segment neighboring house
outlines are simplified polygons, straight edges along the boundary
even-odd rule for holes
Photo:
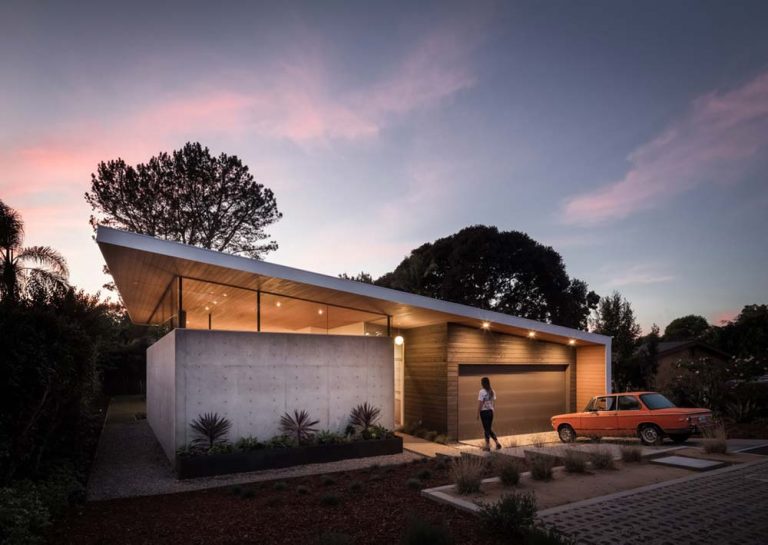
[[[169,332],[147,350],[147,418],[170,460],[177,449],[191,440],[189,423],[203,412],[217,412],[232,420],[231,439],[253,434],[264,440],[277,433],[279,418],[286,411],[306,409],[322,429],[343,429],[352,406],[366,401],[382,409],[382,424],[388,427],[421,421],[421,426],[462,439],[482,436],[475,414],[481,376],[489,376],[498,395],[496,428],[502,435],[548,430],[550,416],[584,407],[591,397],[610,391],[610,338],[600,335],[255,260],[99,226],[96,239],[133,323],[165,326]]]
[[[657,368],[655,382],[655,389],[660,390],[665,390],[672,385],[677,374],[674,364],[681,360],[696,360],[707,357],[713,364],[726,364],[730,359],[730,355],[718,349],[698,340],[691,340],[687,341],[678,341],[662,342],[658,343],[657,362]]]

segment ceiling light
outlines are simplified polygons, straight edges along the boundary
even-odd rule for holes
[[[213,302],[214,305],[218,304],[218,303],[215,299]]]
[[[400,335],[397,335],[394,339],[394,343],[398,346],[402,346],[404,342],[404,338]]]
[[[527,335],[530,338],[535,338],[536,336],[536,332],[534,331],[529,331]]]
[[[211,309],[207,306],[203,308],[207,311],[208,311]]]
[[[483,330],[484,329],[490,329],[490,322],[484,321],[481,326]]]
[[[574,339],[570,339],[568,342],[568,344],[572,346],[576,344],[576,340]]]
[[[283,304],[279,301],[278,300],[275,304],[276,307],[281,307],[282,305]]]
[[[318,309],[317,313],[319,314],[317,315],[322,315],[324,313],[323,309]]]
[[[226,297],[229,295],[227,293],[223,293],[223,296]]]

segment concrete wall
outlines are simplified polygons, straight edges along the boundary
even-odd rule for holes
[[[176,448],[194,439],[188,424],[203,412],[215,412],[228,418],[233,424],[229,438],[234,441],[243,436],[254,435],[261,439],[266,439],[278,433],[280,416],[289,411],[306,409],[312,418],[319,420],[318,429],[341,430],[347,423],[350,410],[357,404],[367,402],[381,408],[381,424],[390,428],[394,425],[394,375],[392,339],[383,337],[285,334],[176,329],[175,334],[176,374],[175,393],[152,388],[153,395],[175,397],[175,429],[171,434]],[[152,407],[160,407],[159,401],[149,402],[149,385],[155,376],[163,380],[166,374],[148,370],[148,418]],[[169,433],[168,426],[153,427],[158,436]],[[164,358],[150,358],[147,365],[152,366]],[[166,342],[167,336],[149,350],[158,353],[157,345]]]
[[[146,398],[147,419],[158,440],[169,459],[173,459],[176,447],[175,433],[176,411],[176,375],[175,371],[176,349],[175,329],[147,349]]]

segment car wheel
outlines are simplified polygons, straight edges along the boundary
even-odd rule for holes
[[[570,425],[563,425],[558,428],[558,434],[561,442],[565,443],[569,443],[573,442],[576,438],[576,433]]]
[[[675,435],[670,435],[669,437],[673,442],[677,444],[681,444],[685,442],[689,439],[690,435],[688,434],[673,434]]]
[[[660,445],[663,439],[663,435],[660,429],[656,426],[652,424],[642,426],[638,432],[642,443],[649,446]]]

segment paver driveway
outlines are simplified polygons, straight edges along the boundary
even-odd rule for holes
[[[589,500],[568,507],[542,511],[541,517],[544,522],[553,524],[580,544],[599,545],[676,545],[709,543],[743,545],[765,545],[768,541],[768,461],[695,475],[682,482],[663,483],[634,492],[613,495],[600,500]]]

